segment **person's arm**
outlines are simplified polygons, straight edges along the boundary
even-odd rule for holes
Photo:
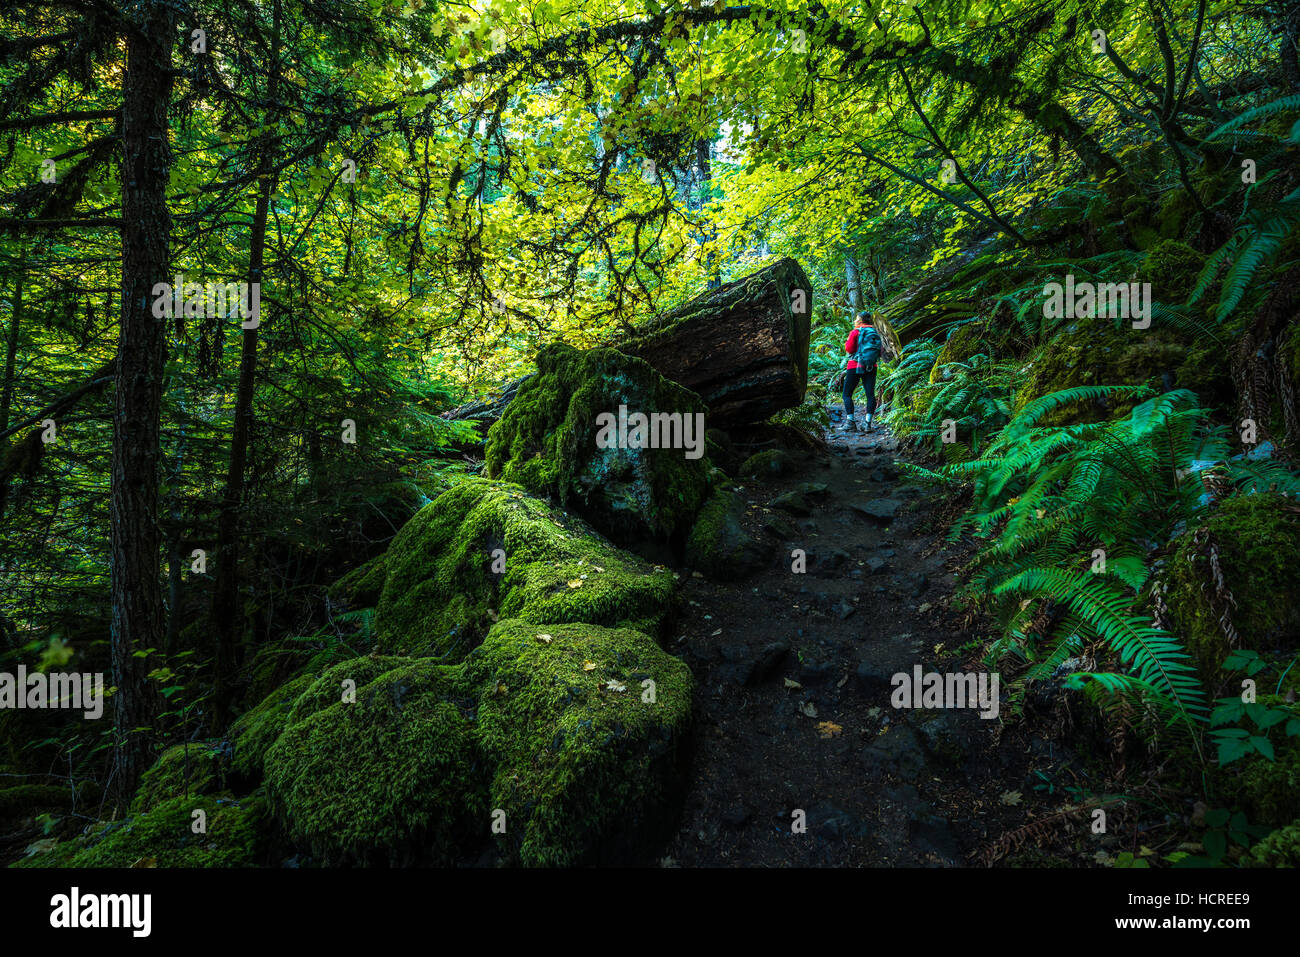
[[[846,354],[852,356],[856,351],[856,342],[858,334],[858,330],[856,327],[851,330],[845,347]]]

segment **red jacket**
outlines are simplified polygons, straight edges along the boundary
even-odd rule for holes
[[[858,327],[854,327],[851,331],[846,342],[845,349],[846,353],[851,356],[855,354],[857,350]],[[850,371],[859,368],[859,363],[852,359],[850,359],[847,366]]]

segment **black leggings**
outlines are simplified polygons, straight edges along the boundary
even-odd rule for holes
[[[873,367],[866,371],[860,369],[848,370],[844,379],[843,392],[843,401],[845,414],[851,417],[854,413],[853,393],[859,383],[863,384],[866,393],[867,413],[873,414],[876,407],[875,384],[877,370]]]

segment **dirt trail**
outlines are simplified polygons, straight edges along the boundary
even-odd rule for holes
[[[981,720],[974,710],[902,710],[891,707],[891,676],[920,664],[928,671],[957,671],[976,664],[957,650],[976,636],[962,631],[947,608],[957,556],[943,547],[946,526],[933,515],[947,495],[921,489],[898,476],[898,443],[880,426],[872,434],[828,432],[829,453],[811,453],[790,477],[741,483],[750,506],[746,525],[775,550],[770,566],[735,584],[692,577],[683,588],[686,605],[671,650],[686,660],[696,676],[696,744],[680,829],[666,849],[665,866],[810,866],[845,865],[964,866],[988,839],[1024,821],[1015,793],[1025,786],[1027,762],[1022,746],[998,740],[998,720]],[[794,809],[806,811],[807,833],[791,833]],[[807,552],[806,573],[792,571],[794,548]]]

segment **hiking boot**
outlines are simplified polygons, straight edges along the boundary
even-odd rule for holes
[[[842,431],[847,432],[852,432],[857,431],[857,424],[852,416],[847,416],[841,428]]]
[[[872,418],[868,415],[864,420],[860,430],[866,432],[871,432],[873,428]]]

